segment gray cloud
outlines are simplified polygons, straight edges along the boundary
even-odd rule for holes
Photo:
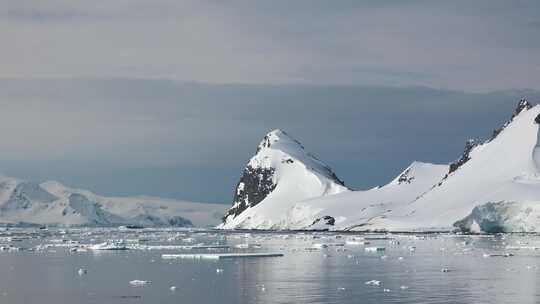
[[[84,2],[23,0],[6,2],[0,17],[0,39],[4,42],[0,62],[3,68],[0,77],[32,78],[115,77],[168,79],[220,83],[382,85],[416,85],[474,91],[485,91],[515,88],[539,88],[540,66],[539,40],[540,28],[532,25],[538,22],[540,6],[536,0],[507,2],[502,0],[462,1],[246,1],[140,1],[100,0]]]

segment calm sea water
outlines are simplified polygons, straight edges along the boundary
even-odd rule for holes
[[[0,303],[31,303],[46,304],[69,303],[305,303],[540,303],[540,249],[540,236],[503,235],[483,237],[444,235],[369,235],[303,234],[227,234],[210,231],[161,230],[127,231],[95,229],[83,230],[53,230],[49,231],[15,230],[0,232],[0,244],[22,248],[18,251],[6,248],[0,252]],[[264,258],[242,258],[222,260],[166,260],[161,258],[161,254],[195,252],[282,252],[284,257]],[[70,252],[69,247],[78,244],[94,244],[108,239],[125,240],[133,249],[121,251],[102,251]],[[233,248],[218,251],[177,249],[162,250],[158,249],[148,250],[149,245],[228,245]],[[369,245],[340,245],[353,238],[357,240],[368,239]],[[152,283],[134,288],[128,283],[133,280],[146,280]],[[259,244],[260,248],[241,249],[235,248],[237,244]],[[366,252],[365,247],[385,247],[383,252]],[[314,244],[338,245],[320,249],[312,249]],[[373,280],[381,281],[378,286],[365,283]],[[78,275],[79,268],[87,269],[87,274]],[[510,252],[513,256],[503,257]],[[177,286],[172,292],[170,286]]]

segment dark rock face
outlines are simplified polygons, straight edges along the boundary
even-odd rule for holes
[[[469,139],[466,143],[465,148],[463,153],[459,159],[450,164],[449,170],[449,174],[455,171],[464,164],[468,161],[470,160],[470,153],[477,144],[475,140],[473,139]]]
[[[514,118],[522,112],[531,109],[533,106],[526,100],[523,97],[519,102],[510,119],[503,124],[500,128],[494,130],[490,138],[483,143],[486,143],[493,141],[514,119]],[[473,139],[471,139],[466,142],[465,148],[463,153],[459,159],[450,164],[449,173],[450,174],[458,169],[470,159],[470,153],[473,149],[473,148],[479,144]],[[536,117],[535,122],[540,123],[540,117]],[[448,176],[447,174],[444,179]]]
[[[512,122],[514,118],[522,112],[522,111],[531,109],[533,107],[526,99],[522,98],[519,102],[513,114],[510,119],[510,120],[506,121],[500,128],[494,130],[491,137],[486,141],[489,142],[496,138],[500,132],[501,132]]]
[[[237,185],[233,200],[233,207],[228,210],[223,219],[224,221],[229,215],[237,216],[249,207],[253,207],[259,203],[274,190],[277,184],[274,184],[272,177],[273,177],[275,170],[272,168],[252,168],[251,166],[247,166],[244,170],[241,179]]]
[[[406,171],[401,174],[398,178],[398,184],[406,183],[410,183],[409,184],[414,180],[414,176],[409,176],[410,172],[411,169],[409,167]]]
[[[335,224],[335,218],[331,216],[323,216],[325,217],[315,219],[311,226],[312,226],[320,222],[322,220],[325,225],[334,226]]]

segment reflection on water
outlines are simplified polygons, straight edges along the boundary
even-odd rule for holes
[[[388,235],[384,237],[371,235],[303,234],[232,234],[208,231],[166,230],[122,231],[114,229],[87,229],[83,230],[54,230],[48,231],[14,230],[0,232],[0,303],[194,303],[539,303],[540,249],[540,237],[511,235],[501,236],[407,235]],[[163,260],[160,254],[182,252],[282,252],[285,257],[269,258],[240,258],[214,261],[208,260]],[[85,251],[85,246],[110,239],[123,240],[131,249],[123,251]],[[157,248],[152,245],[230,245],[230,249],[209,250],[205,249]],[[152,281],[147,286],[133,287],[128,282],[135,279]],[[358,241],[369,239],[370,245],[346,245],[346,241],[354,238]],[[260,248],[241,249],[235,248],[237,244],[261,244]],[[384,247],[385,251],[367,252],[364,247]],[[87,274],[78,275],[79,268],[87,269]],[[322,248],[314,249],[314,244],[328,244]],[[372,280],[381,281],[378,285],[365,283]],[[170,286],[177,286],[172,292]]]

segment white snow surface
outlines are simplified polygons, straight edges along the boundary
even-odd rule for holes
[[[69,188],[57,182],[51,181],[38,184],[0,175],[0,224],[17,224],[21,223],[70,226],[75,225],[92,225],[97,226],[120,225],[166,226],[173,222],[181,222],[179,217],[189,220],[196,226],[206,227],[216,225],[227,207],[219,204],[209,204],[150,197],[106,197],[97,195],[89,191]]]
[[[315,229],[377,231],[451,231],[456,229],[455,223],[469,217],[472,230],[492,226],[500,226],[504,232],[520,231],[540,232],[540,149],[538,145],[538,125],[534,120],[540,113],[540,105],[528,109],[524,109],[513,118],[495,138],[473,148],[466,163],[447,176],[449,166],[415,162],[387,185],[364,191],[350,191],[337,187],[335,191],[320,191],[326,187],[317,187],[316,171],[307,170],[310,166],[297,162],[295,169],[279,170],[279,191],[271,193],[268,197],[256,206],[248,209],[231,221],[226,223],[222,228],[269,229]],[[280,160],[289,155],[284,148],[268,150],[262,159],[257,156],[249,162],[259,162],[263,165],[281,166]],[[334,218],[334,225],[327,225],[324,216]],[[482,208],[471,216],[474,207],[486,205],[490,208]],[[495,218],[495,224],[489,221]]]
[[[476,206],[494,202],[507,202],[533,204],[540,204],[540,190],[538,166],[540,162],[540,155],[538,147],[538,125],[534,120],[540,113],[540,104],[530,109],[522,111],[491,141],[475,147],[470,154],[471,159],[453,173],[438,186],[434,188],[419,199],[398,209],[384,217],[380,216],[370,221],[369,225],[371,229],[383,229],[397,231],[415,231],[452,230],[455,222],[468,216]],[[531,225],[540,230],[540,222],[538,218],[528,217],[527,230],[531,230]],[[502,211],[510,209],[498,209]]]

